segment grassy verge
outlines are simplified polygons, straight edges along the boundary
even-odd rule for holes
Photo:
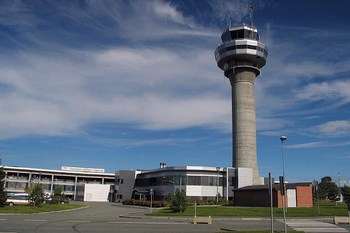
[[[269,233],[272,231],[228,231],[224,232],[221,233],[247,233],[249,232],[250,233]],[[304,231],[287,231],[290,233],[304,233]],[[284,231],[274,231],[274,233],[284,233]]]
[[[46,204],[41,207],[37,208],[36,208],[29,206],[10,206],[0,207],[0,214],[32,214],[48,212],[57,211],[67,210],[80,208],[85,206],[86,205],[68,204],[61,205],[51,204]]]
[[[244,217],[270,217],[270,208],[258,207],[215,207],[217,206],[209,207],[203,207],[199,206],[197,209],[197,216],[221,216]],[[329,216],[348,216],[346,205],[342,204],[338,204],[337,206],[332,205],[328,205],[320,206],[319,213],[317,207],[307,208],[288,208],[287,217],[306,217]],[[195,211],[193,206],[189,206],[184,213],[176,213],[168,208],[153,212],[153,213],[149,215],[158,216],[194,216]],[[281,208],[274,208],[274,216],[278,217],[282,217],[283,213]]]

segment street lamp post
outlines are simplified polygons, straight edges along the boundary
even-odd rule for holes
[[[217,188],[216,193],[216,202],[218,208],[219,200],[219,173],[220,167],[216,167],[217,172],[216,183]]]
[[[153,203],[152,204],[153,200],[153,189],[150,189],[150,213],[152,213]]]
[[[281,181],[284,182],[281,184],[281,188],[282,186],[283,190],[281,190],[282,195],[283,193],[282,200],[283,209],[284,227],[284,232],[287,232],[286,223],[286,194],[285,177],[285,172],[284,157],[284,153],[283,142],[288,139],[287,138],[286,136],[281,136],[280,138],[281,142],[282,154],[282,177],[283,177]]]

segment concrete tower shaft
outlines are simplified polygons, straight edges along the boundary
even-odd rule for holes
[[[240,67],[235,69],[235,73],[228,73],[228,77],[230,81],[232,89],[232,132],[234,132],[232,146],[233,146],[232,153],[233,158],[232,163],[232,167],[247,167],[252,168],[253,174],[253,184],[259,184],[260,180],[258,170],[256,151],[256,110],[254,88],[254,82],[256,78],[255,70],[250,67]]]
[[[256,151],[256,111],[254,89],[254,83],[256,78],[260,73],[260,69],[265,65],[268,52],[266,46],[259,41],[259,36],[256,28],[251,26],[242,25],[237,27],[229,27],[223,33],[221,37],[223,43],[215,50],[215,56],[218,66],[223,70],[225,75],[230,81],[232,89],[232,128],[233,132],[232,139],[232,167],[243,167],[252,168],[253,174],[253,184],[261,184],[259,175]]]

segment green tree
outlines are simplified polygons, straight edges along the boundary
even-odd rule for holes
[[[327,199],[334,202],[338,200],[339,200],[339,187],[337,186],[335,182],[332,182],[332,178],[328,176],[326,176],[322,178],[320,183],[319,184],[318,189],[319,193],[319,197],[322,199]]]
[[[342,193],[344,202],[349,203],[350,201],[350,187],[345,185],[346,186],[342,187],[341,192]]]
[[[341,190],[343,196],[343,200],[347,205],[347,207],[349,215],[350,217],[350,187],[345,185]]]
[[[6,204],[5,203],[7,199],[7,196],[5,190],[4,191],[5,176],[5,172],[3,171],[3,167],[0,167],[0,205]]]
[[[328,183],[332,182],[332,178],[330,176],[326,176],[322,178],[321,179],[321,183]]]
[[[33,207],[39,207],[43,204],[44,200],[44,191],[41,184],[37,183],[35,183],[26,190],[29,195],[29,197],[32,203]]]
[[[64,201],[65,196],[64,194],[61,186],[59,186],[55,188],[54,193],[52,200],[52,203],[55,204],[59,204]]]
[[[321,179],[321,181],[318,186],[319,198],[324,200],[325,199],[327,198],[327,191],[329,183],[333,182],[332,181],[331,177],[327,176]]]
[[[184,212],[186,210],[188,203],[188,199],[184,190],[177,189],[175,193],[176,194],[171,197],[171,208],[176,212]]]
[[[341,199],[339,197],[340,195],[339,188],[334,182],[330,182],[332,183],[329,183],[327,193],[327,197],[330,201],[335,202]]]

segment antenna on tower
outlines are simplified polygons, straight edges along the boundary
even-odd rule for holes
[[[250,0],[249,5],[249,12],[250,26],[253,27],[253,10],[252,1]]]

